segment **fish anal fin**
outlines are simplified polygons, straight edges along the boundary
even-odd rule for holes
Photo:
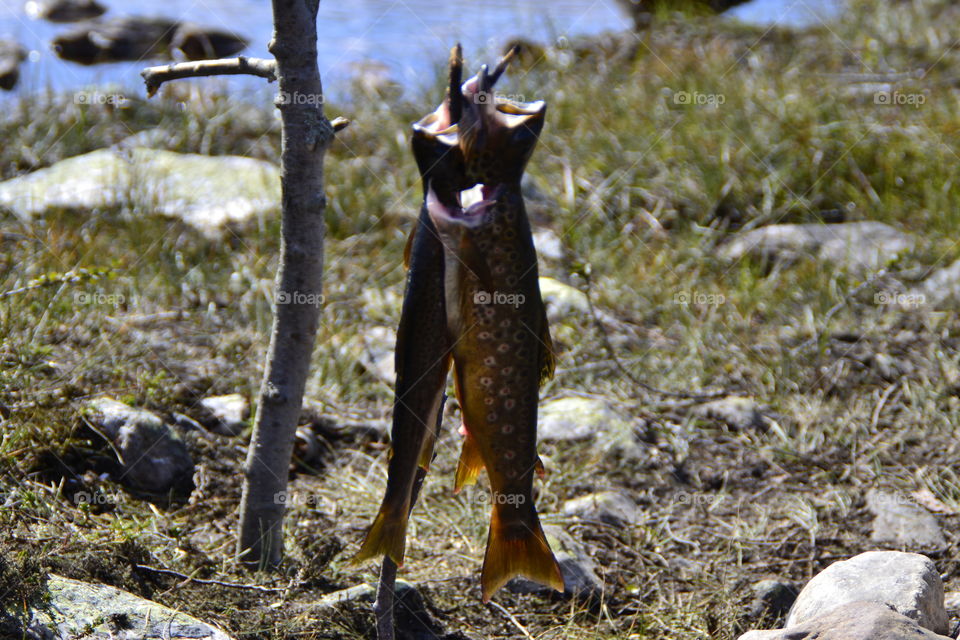
[[[534,514],[533,527],[527,523],[521,526],[507,527],[498,512],[504,508],[513,508],[508,505],[496,504],[492,512],[490,529],[481,578],[483,601],[488,602],[494,593],[507,583],[513,577],[521,575],[560,592],[564,592],[564,582],[560,568],[550,548],[539,522]]]
[[[404,508],[397,514],[391,509],[381,508],[369,530],[359,551],[351,560],[351,564],[356,564],[369,559],[385,555],[389,556],[399,567],[403,565],[407,524],[408,519],[407,514],[408,509]]]
[[[469,430],[466,430],[460,457],[456,471],[454,493],[459,493],[464,486],[475,485],[481,471],[484,467],[484,463],[480,451],[479,446],[475,438],[471,436]]]

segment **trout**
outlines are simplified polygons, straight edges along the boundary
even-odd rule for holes
[[[536,255],[520,189],[521,178],[544,122],[545,104],[496,100],[491,87],[503,69],[488,73],[486,66],[461,88],[462,112],[455,131],[469,189],[455,191],[449,183],[428,183],[426,209],[440,236],[444,250],[444,288],[447,326],[453,348],[455,384],[461,408],[465,437],[456,479],[456,490],[474,482],[482,467],[487,470],[492,492],[492,513],[481,578],[484,602],[513,577],[521,575],[563,592],[562,574],[543,532],[533,500],[533,474],[543,470],[536,452],[537,406],[541,381],[553,375],[554,361],[544,307],[539,288]]]
[[[413,126],[412,146],[424,186],[424,200],[418,220],[409,237],[404,253],[404,261],[408,271],[395,351],[396,378],[387,487],[378,514],[353,562],[386,554],[400,567],[403,563],[408,516],[412,506],[414,487],[418,467],[427,470],[432,457],[451,358],[450,336],[447,327],[444,294],[444,249],[426,207],[427,184],[435,184],[445,189],[460,189],[464,182],[462,157],[451,141],[449,130],[456,130],[450,107],[451,101],[449,94],[439,108]],[[459,93],[460,77],[460,51],[458,46],[451,54],[451,84]]]

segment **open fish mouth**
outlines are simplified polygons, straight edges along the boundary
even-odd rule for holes
[[[451,54],[450,67],[450,84],[445,98],[438,108],[413,125],[414,136],[434,140],[452,149],[457,148],[468,165],[481,153],[511,155],[512,149],[518,146],[531,148],[542,128],[546,106],[543,100],[527,102],[510,99],[494,94],[494,87],[515,54],[516,49],[509,51],[491,72],[485,64],[475,76],[461,83],[462,61],[458,45]]]
[[[456,192],[455,202],[446,205],[434,190],[432,184],[428,189],[426,200],[427,210],[434,223],[440,228],[446,227],[452,224],[475,228],[487,221],[492,208],[504,189],[503,185],[493,185],[477,184],[470,188]]]

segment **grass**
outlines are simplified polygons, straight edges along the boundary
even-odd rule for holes
[[[533,225],[559,235],[567,257],[542,262],[542,272],[586,291],[585,272],[608,339],[633,376],[668,391],[719,389],[757,399],[777,421],[769,431],[740,430],[694,416],[690,402],[650,394],[619,373],[592,318],[571,312],[553,327],[561,368],[544,397],[578,393],[601,397],[632,420],[642,444],[640,457],[588,444],[542,445],[549,473],[538,489],[543,521],[561,525],[584,545],[607,581],[603,601],[591,604],[503,593],[496,598],[535,638],[731,638],[762,622],[747,615],[752,582],[770,573],[802,583],[829,562],[872,548],[863,496],[867,488],[928,489],[955,513],[940,515],[950,547],[933,555],[949,589],[959,589],[956,529],[960,482],[952,468],[960,407],[957,315],[925,309],[901,313],[873,303],[876,291],[899,291],[960,256],[954,240],[960,196],[960,103],[956,86],[960,57],[950,30],[960,9],[946,0],[876,3],[860,0],[834,25],[802,31],[760,30],[709,19],[662,22],[639,39],[628,35],[602,47],[575,41],[509,76],[507,92],[549,100],[547,127],[530,167]],[[373,567],[347,565],[375,511],[385,482],[385,443],[370,437],[331,438],[320,461],[298,466],[291,485],[299,497],[287,518],[289,560],[279,576],[246,576],[233,567],[231,554],[245,440],[188,433],[188,444],[206,479],[187,503],[158,509],[100,477],[110,453],[79,417],[87,399],[105,393],[169,417],[175,411],[196,415],[196,402],[206,395],[237,392],[254,398],[270,325],[270,297],[278,250],[276,222],[214,240],[150,211],[53,212],[27,225],[3,214],[4,251],[0,258],[0,292],[22,291],[0,298],[0,491],[5,499],[2,580],[5,609],[32,598],[42,570],[108,582],[222,624],[239,638],[364,637],[372,622],[362,605],[323,612],[305,606],[332,590],[374,579]],[[307,395],[348,422],[388,420],[392,391],[357,363],[357,336],[376,326],[396,326],[403,283],[402,248],[421,194],[407,140],[409,125],[438,101],[440,80],[433,94],[400,98],[355,92],[353,102],[328,108],[353,120],[328,155],[326,304]],[[273,108],[177,86],[151,102],[131,97],[124,105],[79,105],[66,95],[25,96],[1,121],[0,176],[9,178],[145,131],[163,148],[194,153],[245,155],[278,162],[280,129]],[[475,494],[449,495],[459,445],[451,406],[439,454],[412,522],[406,577],[420,586],[430,612],[449,628],[476,637],[519,637],[520,631],[500,610],[480,605],[478,579],[488,514]],[[771,223],[878,219],[917,236],[917,246],[868,287],[856,290],[866,276],[806,260],[777,270],[748,260],[727,264],[716,251],[732,233]],[[562,517],[563,500],[605,487],[628,489],[642,508],[640,524],[617,530]],[[135,568],[139,563],[203,577],[291,586],[283,596],[191,583]],[[72,504],[67,496],[78,487],[97,488],[111,499],[108,508]],[[877,105],[876,91],[892,92],[923,104]],[[677,305],[682,293],[712,296],[721,304]],[[93,292],[107,296],[108,304],[83,303]]]

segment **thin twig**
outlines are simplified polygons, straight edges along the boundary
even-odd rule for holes
[[[519,629],[528,640],[534,640],[534,637],[530,633],[519,621],[514,615],[501,605],[493,601],[487,603],[501,612]]]
[[[195,61],[156,66],[144,69],[141,74],[145,81],[148,97],[152,97],[164,82],[183,78],[215,76],[220,75],[250,75],[262,77],[273,83],[276,79],[276,64],[273,60],[240,56],[236,58]]]
[[[260,585],[251,585],[208,579],[202,579],[190,576],[173,570],[153,567],[146,565],[136,564],[135,568],[160,574],[168,575],[180,578],[184,580],[203,584],[207,584],[233,588],[255,590],[265,592],[282,592],[287,590],[283,588],[268,587]]]
[[[652,386],[638,379],[626,368],[618,357],[605,328],[599,318],[592,300],[591,278],[585,268],[581,273],[586,285],[585,295],[591,317],[598,330],[605,348],[609,355],[611,360],[626,378],[635,385],[661,396],[688,399],[699,401],[712,399],[729,395],[727,391],[690,393],[666,391]]]

